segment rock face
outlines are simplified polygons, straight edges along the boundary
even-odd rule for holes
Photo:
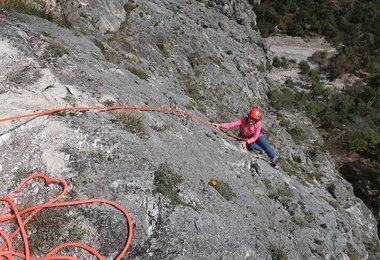
[[[5,196],[24,177],[36,170],[65,178],[71,186],[70,198],[104,198],[116,201],[128,210],[134,222],[133,241],[127,255],[127,259],[280,259],[281,254],[294,259],[375,259],[376,255],[369,254],[368,245],[378,246],[376,222],[369,210],[353,194],[351,185],[340,177],[329,154],[322,150],[323,141],[309,120],[300,114],[282,113],[274,114],[267,102],[266,91],[278,85],[266,76],[269,57],[264,40],[250,26],[257,19],[248,1],[152,0],[148,1],[96,0],[82,2],[72,13],[72,27],[64,28],[41,18],[2,10],[0,18],[0,117],[4,117],[60,107],[119,105],[132,105],[144,107],[178,107],[206,121],[232,120],[241,116],[253,105],[259,105],[264,111],[263,122],[267,135],[280,157],[281,170],[270,167],[266,156],[255,157],[239,148],[237,141],[217,133],[195,120],[178,114],[134,111],[69,112],[30,119],[1,122],[0,127],[0,181],[0,196]],[[74,222],[78,227],[61,232],[57,239],[79,233],[77,239],[94,247],[108,259],[113,259],[122,247],[128,231],[122,217],[106,206],[69,208],[63,225]],[[178,177],[174,190],[181,202],[177,203],[158,192],[160,170]],[[304,130],[302,141],[293,141],[292,136],[279,124],[280,118]],[[211,178],[229,185],[219,190],[207,184]],[[35,186],[35,200],[41,200],[38,191],[41,187]],[[83,252],[75,252],[80,258],[92,259]],[[31,236],[36,241],[38,231],[31,229]],[[37,248],[35,254],[43,254],[44,250]]]

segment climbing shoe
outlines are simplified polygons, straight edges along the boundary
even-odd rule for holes
[[[272,167],[275,169],[279,170],[279,167],[275,162],[271,162],[270,165]]]

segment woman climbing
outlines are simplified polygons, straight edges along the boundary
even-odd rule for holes
[[[227,129],[239,126],[240,130],[239,137],[246,138],[246,140],[240,144],[243,150],[247,149],[250,151],[256,150],[263,155],[264,152],[269,156],[271,163],[270,165],[275,168],[278,169],[276,162],[276,155],[274,150],[261,132],[262,125],[260,121],[261,116],[262,112],[259,108],[254,107],[249,111],[248,115],[241,118],[235,121],[221,124],[213,123],[211,125],[218,128],[222,128]]]

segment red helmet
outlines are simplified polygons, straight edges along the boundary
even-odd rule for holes
[[[255,107],[251,108],[251,109],[248,114],[248,116],[258,120],[260,120],[262,113],[262,112],[259,108]]]

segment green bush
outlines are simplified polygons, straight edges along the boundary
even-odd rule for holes
[[[346,253],[350,260],[359,260],[363,259],[363,258],[355,248],[350,244],[348,244],[347,248],[343,251]]]
[[[188,59],[187,59],[193,69],[197,66],[202,64],[203,63],[203,59],[200,53],[198,52],[193,52],[195,53],[191,53],[188,55]]]
[[[286,87],[292,89],[295,87],[295,83],[292,81],[293,80],[289,78],[285,80],[284,85]]]
[[[320,82],[312,82],[311,89],[311,95],[314,97],[322,97],[327,98],[329,94],[329,89],[328,89],[324,86],[322,82],[318,81]]]
[[[124,128],[131,132],[143,137],[147,135],[147,132],[144,124],[142,118],[131,112],[127,111],[118,111],[113,114],[114,115],[114,119],[112,121],[120,125]]]
[[[149,75],[148,75],[143,71],[135,67],[130,66],[126,68],[130,71],[130,72],[134,74],[141,79],[146,80],[149,78]]]
[[[17,84],[21,84],[23,81],[23,77],[21,73],[21,71],[15,71],[8,74],[8,79],[12,82],[16,83]]]
[[[299,143],[304,140],[305,136],[303,129],[302,129],[298,127],[294,127],[294,128],[287,129],[287,132],[291,135],[293,140],[294,140],[295,143]]]
[[[344,73],[342,69],[339,65],[332,61],[333,62],[330,62],[326,69],[326,73],[327,72],[329,76],[329,80],[332,81],[338,78]]]
[[[311,174],[311,177],[317,181],[321,181],[321,178],[325,176],[321,173],[319,172],[315,172]]]
[[[166,47],[167,41],[166,37],[162,36],[158,37],[156,45],[158,47],[165,58],[169,58],[170,57],[170,53]]]
[[[127,18],[133,10],[139,6],[132,3],[128,2],[129,3],[126,3],[123,7],[125,11]]]
[[[288,260],[289,258],[288,259],[289,250],[285,249],[285,247],[284,246],[272,245],[269,248],[270,254],[272,258],[272,260]]]
[[[329,61],[328,59],[328,55],[326,51],[317,51],[315,52],[314,52],[311,58],[312,61],[317,63],[318,64],[322,67],[328,66],[327,65]]]
[[[316,82],[320,82],[320,75],[318,71],[314,70],[310,70],[308,73],[309,78],[311,83]]]
[[[307,223],[308,223],[312,222],[315,218],[315,216],[311,211],[307,211],[305,212],[304,213],[304,218]]]
[[[214,187],[219,193],[220,195],[228,201],[232,200],[236,195],[228,184],[227,182],[222,181],[218,181],[216,185]]]
[[[373,61],[369,61],[368,63],[369,65],[369,69],[372,73],[379,74],[380,72],[380,62]]]
[[[341,139],[345,149],[354,151],[359,152],[365,149],[367,145],[366,139],[362,138],[362,130],[355,126],[351,126],[353,127],[348,127],[344,133],[341,137]]]
[[[277,68],[284,67],[286,67],[287,66],[287,62],[285,58],[283,56],[281,59],[276,56],[277,57],[274,57],[272,65]]]
[[[254,8],[255,12],[258,16],[257,23],[257,25],[260,30],[261,35],[265,38],[275,31],[275,27],[277,24],[279,20],[278,15],[275,9],[269,5],[265,5],[261,4],[259,5],[255,5]],[[251,4],[253,4],[251,0],[250,0]]]
[[[325,102],[318,100],[312,100],[306,103],[306,108],[307,114],[313,121],[320,122],[320,118],[321,114],[325,112],[327,109],[327,105]]]
[[[154,192],[156,193],[160,193],[169,199],[170,203],[174,205],[187,205],[183,201],[178,194],[179,187],[182,182],[182,177],[174,171],[168,163],[164,163],[159,165],[157,169],[154,173],[154,183],[155,187]]]
[[[103,54],[103,56],[106,51],[106,49],[104,45],[101,41],[97,39],[93,39],[93,43],[100,49]]]
[[[180,8],[178,6],[174,5],[170,5],[166,8],[171,11],[172,11],[174,15],[177,15],[178,11],[179,13]]]
[[[333,184],[328,184],[326,188],[327,190],[334,199],[336,199],[336,192],[335,194],[336,190],[336,186]]]
[[[191,77],[186,77],[185,80],[186,91],[189,96],[190,97],[196,102],[202,101],[203,97],[200,92],[198,85],[193,81]]]
[[[378,222],[380,222],[380,212],[378,200],[378,197],[373,195],[376,190],[380,187],[380,169],[378,165],[368,166],[362,164],[354,161],[346,163],[341,167],[340,171],[347,180],[353,184],[354,192],[356,196],[363,200],[363,201],[372,211]],[[371,193],[367,192],[371,190]]]
[[[66,54],[67,56],[69,53],[62,45],[58,44],[50,43],[45,50],[42,55],[42,58],[46,60],[53,60],[57,58],[61,57]]]
[[[266,66],[263,64],[261,64],[257,66],[257,70],[260,72],[265,72],[266,70]],[[239,71],[239,68],[238,69]]]
[[[310,66],[307,61],[301,61],[299,64],[299,69],[301,70],[301,74],[306,75],[308,72],[309,74],[310,68]]]
[[[306,35],[306,34],[302,25],[300,24],[294,23],[290,23],[292,24],[289,24],[286,32],[290,35],[293,36],[298,36],[302,37]]]
[[[346,128],[344,133],[341,138],[345,148],[359,153],[367,153],[367,155],[373,158],[377,158],[380,152],[376,149],[380,146],[380,133],[375,125],[364,125],[359,127],[353,124]]]
[[[293,197],[294,195],[293,190],[288,186],[284,185],[284,186],[277,188],[277,190],[276,191],[269,194],[268,197],[272,199],[280,199],[278,198],[284,199],[288,199]]]
[[[334,109],[338,114],[338,119],[341,124],[346,124],[353,120],[353,115],[354,117],[356,113],[355,110],[356,105],[355,98],[349,95],[341,95],[335,103],[333,107]]]
[[[330,129],[335,128],[339,126],[339,113],[338,113],[331,108],[327,106],[322,112],[318,114],[319,119],[318,122],[319,122],[321,127],[326,129]]]
[[[72,1],[68,0],[57,0],[56,2],[57,6],[59,9],[60,18],[58,22],[61,26],[68,27],[72,26],[74,19],[75,9],[76,7]]]
[[[209,56],[209,60],[210,58],[217,66],[221,68],[225,68],[223,65],[223,59],[217,56]]]
[[[100,164],[106,161],[107,160],[107,156],[106,152],[105,152],[100,149],[93,149],[95,150],[91,150],[88,155],[91,159],[92,160],[97,163]]]
[[[59,240],[64,234],[64,229],[62,228],[65,223],[67,223],[67,210],[64,208],[47,208],[42,210],[38,213],[31,220],[28,224],[28,230],[30,230],[32,234],[29,239],[30,250],[31,254],[35,255],[36,253],[47,250],[53,246],[55,241]]]
[[[129,18],[130,14],[134,9],[138,7],[138,5],[136,5],[133,3],[127,2],[123,7],[125,12],[125,16],[126,16],[124,21],[122,21],[120,25],[118,31],[123,34],[130,25]]]
[[[283,91],[276,89],[270,90],[267,94],[269,99],[270,105],[276,109],[277,111],[281,109],[290,109],[294,108],[294,103],[296,100],[296,93],[292,90],[288,88],[286,88],[282,90]]]
[[[368,79],[368,86],[369,86],[374,89],[379,89],[380,83],[380,73],[373,75]]]
[[[52,12],[48,11],[44,3],[40,1],[38,3],[22,0],[0,0],[0,7],[5,9],[27,14],[37,16],[51,21],[53,18]]]
[[[156,124],[151,127],[151,128],[156,131],[159,132],[163,132],[167,130],[168,128],[169,130],[169,125],[161,124]]]
[[[306,104],[309,99],[310,101],[310,95],[305,91],[295,91],[295,100],[294,105],[297,109],[301,110],[305,110],[305,104]]]

